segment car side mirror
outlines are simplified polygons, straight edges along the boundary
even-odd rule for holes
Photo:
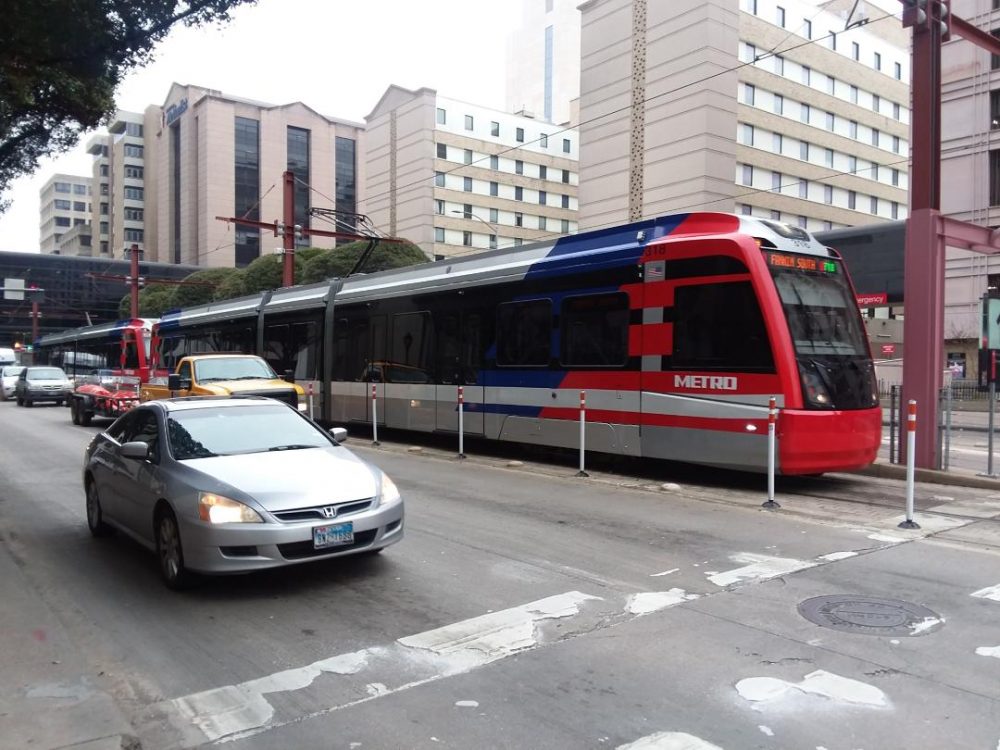
[[[181,389],[181,379],[179,374],[173,373],[168,375],[168,390],[173,391],[177,391]]]
[[[122,443],[120,452],[123,457],[141,460],[145,460],[149,458],[150,454],[150,447],[147,443],[138,441]]]
[[[346,429],[342,427],[334,427],[329,430],[334,439],[338,444],[342,443],[346,441],[348,437],[348,433]]]
[[[294,384],[295,378],[294,371],[290,369],[284,371],[283,376],[283,380],[290,383]]]

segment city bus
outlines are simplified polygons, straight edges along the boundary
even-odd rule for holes
[[[783,474],[811,474],[860,468],[874,461],[881,437],[881,415],[872,359],[849,275],[839,255],[801,228],[753,217],[704,212],[666,216],[531,244],[383,272],[282,289],[165,314],[154,329],[156,366],[171,367],[178,357],[204,351],[255,352],[317,395],[317,417],[330,424],[371,424],[374,392],[378,425],[412,431],[455,434],[459,386],[464,392],[464,434],[490,440],[570,448],[579,445],[579,393],[586,393],[586,450],[754,471],[766,468],[768,402],[777,399],[777,468]]]

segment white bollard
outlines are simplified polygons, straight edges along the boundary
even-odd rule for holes
[[[587,477],[589,476],[585,469],[585,425],[586,421],[585,416],[585,391],[581,390],[580,395],[579,437],[580,450],[579,451],[579,470],[577,474],[578,477]]]
[[[458,408],[458,435],[459,445],[457,458],[461,459],[465,459],[464,448],[464,393],[463,386],[459,385],[457,390]]]
[[[767,459],[768,463],[767,472],[767,499],[761,506],[767,509],[777,509],[781,507],[775,500],[776,435],[776,428],[777,410],[775,397],[770,397],[768,411],[768,436]]]
[[[905,518],[897,527],[907,529],[917,529],[921,527],[913,520],[914,512],[914,487],[915,465],[916,425],[916,416],[917,402],[911,398],[908,402],[907,425],[907,460],[906,483],[906,503]]]
[[[372,401],[372,415],[373,437],[372,445],[376,446],[380,445],[377,432],[377,387],[374,382],[371,389]]]
[[[314,415],[313,406],[313,385],[311,381],[307,385],[307,393],[308,415],[312,419]]]

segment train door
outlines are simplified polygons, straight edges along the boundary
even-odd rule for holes
[[[440,314],[436,317],[437,349],[436,353],[438,381],[436,388],[436,429],[440,431],[458,432],[458,385],[463,387],[463,430],[467,435],[484,435],[484,388],[480,380],[485,343],[484,318],[481,313],[466,313],[449,312]]]
[[[374,385],[378,402],[377,414],[378,424],[385,424],[386,412],[385,406],[384,365],[386,357],[387,320],[385,315],[374,315],[367,321],[360,319],[351,323],[349,330],[349,345],[352,351],[348,362],[360,367],[353,373],[349,373],[350,381],[341,384],[340,394],[346,402],[345,414],[347,421],[371,423],[372,407],[372,389]],[[335,400],[339,394],[334,393]]]
[[[385,391],[384,409],[387,424],[391,427],[431,432],[435,427],[435,387],[433,373],[433,327],[431,314],[427,310],[394,314],[392,320],[389,353],[381,367]]]

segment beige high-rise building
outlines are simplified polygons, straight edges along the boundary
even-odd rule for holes
[[[287,169],[295,173],[295,225],[337,231],[333,224],[313,218],[308,211],[315,206],[348,213],[357,213],[364,168],[358,154],[363,150],[364,130],[361,124],[322,115],[299,101],[279,106],[236,97],[196,86],[173,84],[162,106],[150,106],[145,113],[145,178],[146,206],[145,221],[147,260],[206,266],[245,266],[254,259],[282,246],[282,240],[270,231],[229,224],[215,217],[236,217],[272,223],[283,219],[283,174]],[[301,246],[333,247],[333,239],[305,237],[296,243]]]
[[[581,136],[580,211],[582,230],[612,225],[657,215],[698,210],[732,211],[784,221],[815,231],[906,217],[909,143],[909,38],[890,13],[860,4],[863,14],[848,18],[853,0],[834,0],[820,5],[796,0],[589,0],[582,5],[580,127]]]
[[[141,250],[145,248],[144,139],[144,118],[142,114],[119,110],[109,126],[109,133],[96,135],[88,141],[87,150],[93,157],[93,174],[94,198],[92,202],[93,256],[122,257],[124,249],[135,243]]]
[[[413,91],[391,85],[367,118],[365,209],[378,228],[416,243],[432,258],[456,257],[487,249],[510,247],[536,240],[551,239],[577,230],[578,138],[576,131],[533,118],[511,114],[444,97],[428,87]]]
[[[40,228],[39,247],[41,253],[58,253],[61,237],[73,228],[89,223],[91,214],[91,177],[62,174],[53,174],[40,190]]]

